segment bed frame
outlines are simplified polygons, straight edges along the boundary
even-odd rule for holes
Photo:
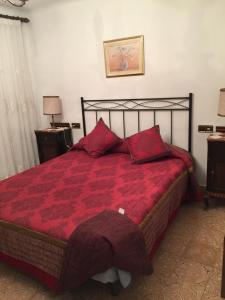
[[[4,247],[8,247],[9,251],[4,254],[4,251],[0,252],[0,261],[4,261],[25,272],[32,275],[44,283],[53,290],[57,288],[57,281],[59,278],[61,268],[62,260],[65,254],[66,242],[44,234],[30,230],[25,227],[8,222],[1,221],[0,224],[0,229],[2,233],[4,243]],[[140,130],[140,124],[141,110],[149,111],[153,112],[154,120],[154,125],[156,120],[156,116],[159,111],[169,111],[171,116],[170,123],[171,134],[170,139],[172,143],[173,139],[173,116],[178,111],[187,111],[188,115],[188,128],[187,132],[188,142],[188,150],[191,151],[192,129],[192,94],[190,93],[188,97],[162,98],[123,99],[103,100],[87,100],[81,99],[84,135],[86,135],[86,124],[85,113],[89,111],[94,111],[96,120],[98,120],[98,113],[102,111],[108,112],[109,116],[109,125],[111,129],[111,112],[118,111],[122,112],[123,118],[123,132],[125,138],[126,132],[126,122],[125,114],[135,110],[138,116],[138,130]],[[166,194],[160,199],[155,207],[150,212],[139,226],[145,232],[153,232],[157,229],[155,238],[145,236],[152,254],[156,250],[162,238],[169,223],[174,217],[178,208],[182,197],[188,183],[188,174],[185,170],[170,187]],[[155,217],[157,213],[161,216],[170,210],[169,220],[165,219],[158,227],[158,219]],[[40,262],[39,258],[44,252],[49,253],[53,253],[49,265],[42,259]],[[15,241],[19,245],[18,249],[23,249],[19,253],[9,252],[15,250]],[[118,292],[118,286],[113,284],[112,288],[115,294]],[[164,201],[165,197],[168,201]],[[154,248],[150,247],[153,244]],[[44,263],[44,268],[41,267]]]
[[[170,143],[173,144],[173,117],[176,112],[181,111],[187,111],[188,115],[188,130],[187,134],[188,140],[188,151],[191,152],[192,150],[192,104],[193,94],[189,93],[188,97],[176,97],[154,98],[145,98],[123,99],[104,99],[88,100],[81,97],[82,118],[83,122],[83,129],[84,137],[87,133],[86,128],[86,112],[95,112],[96,124],[98,120],[98,112],[108,112],[109,120],[109,126],[111,130],[112,124],[111,116],[112,112],[122,112],[123,120],[123,133],[124,139],[126,136],[126,130],[125,113],[133,111],[137,112],[138,120],[138,133],[140,130],[140,111],[148,111],[153,112],[153,117],[154,125],[156,125],[156,118],[157,112],[167,111],[170,112]]]

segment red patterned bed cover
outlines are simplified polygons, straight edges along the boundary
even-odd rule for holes
[[[189,155],[184,151],[181,155],[184,159],[174,158],[169,158],[139,165],[132,163],[129,155],[120,153],[108,154],[96,159],[91,157],[83,151],[71,151],[63,155],[12,177],[4,180],[0,184],[0,220],[19,225],[30,229],[34,231],[40,232],[63,241],[67,241],[76,227],[82,222],[106,209],[117,210],[121,208],[125,209],[126,215],[136,224],[140,224],[152,208],[181,173],[191,166],[191,160]]]

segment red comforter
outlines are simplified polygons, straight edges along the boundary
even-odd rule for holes
[[[114,154],[107,154],[97,159],[91,157],[83,151],[71,151],[57,158],[12,177],[2,181],[0,184],[0,219],[6,221],[27,227],[33,230],[48,234],[62,240],[67,241],[76,227],[84,221],[106,209],[117,210],[121,207],[125,209],[125,213],[135,224],[139,224],[172,183],[187,167],[191,167],[192,162],[188,153],[174,148],[174,157],[161,160],[149,163],[138,165],[132,163],[129,155],[120,153]]]

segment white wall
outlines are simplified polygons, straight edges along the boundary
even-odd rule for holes
[[[224,38],[225,18],[225,0],[219,0],[141,0],[116,0],[112,1],[102,0],[77,0],[49,1],[40,1],[31,7],[30,14],[31,23],[29,25],[30,52],[33,56],[34,64],[34,75],[36,73],[38,97],[41,107],[42,95],[58,94],[62,97],[64,114],[62,119],[72,122],[81,122],[80,95],[87,98],[128,97],[136,97],[185,96],[190,92],[194,92],[193,145],[193,153],[197,161],[197,172],[201,184],[205,184],[206,162],[207,151],[206,134],[197,133],[197,124],[204,124],[223,125],[225,120],[217,116],[217,105],[220,88],[225,86],[225,42]],[[144,34],[145,44],[145,76],[139,76],[111,78],[105,78],[103,47],[102,41],[106,40],[136,35]],[[82,134],[82,130],[74,131],[76,141]],[[46,115],[43,119],[43,127],[46,123]]]
[[[23,17],[25,12],[24,10],[21,10],[21,8],[17,8],[12,6],[13,5],[8,5],[0,1],[0,14],[4,14],[16,16],[18,15]]]

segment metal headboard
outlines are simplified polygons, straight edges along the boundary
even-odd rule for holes
[[[138,120],[138,131],[140,131],[140,111],[149,111],[153,112],[154,125],[156,125],[156,116],[157,112],[162,111],[170,111],[170,142],[173,143],[173,116],[176,111],[187,111],[188,115],[188,151],[191,152],[192,148],[192,102],[193,94],[190,92],[188,97],[176,97],[154,98],[146,98],[124,99],[108,99],[88,100],[81,97],[81,103],[83,123],[83,127],[84,137],[86,134],[86,125],[85,112],[89,111],[95,112],[96,124],[98,120],[98,112],[108,112],[109,116],[109,126],[111,129],[111,111],[117,111],[122,112],[123,116],[123,133],[125,138],[126,132],[125,113],[129,111],[133,111],[137,112]]]

